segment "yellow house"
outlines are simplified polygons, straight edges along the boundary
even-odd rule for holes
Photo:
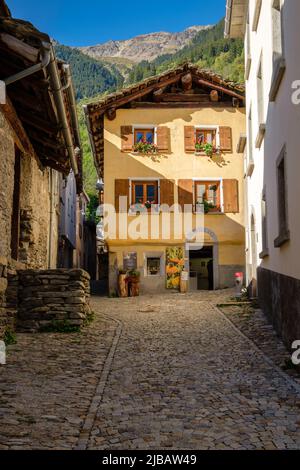
[[[214,74],[186,64],[178,68],[106,97],[102,101],[85,106],[85,110],[95,162],[99,176],[104,179],[104,206],[115,206],[117,214],[115,227],[107,231],[106,242],[109,255],[109,292],[116,291],[118,270],[136,269],[140,272],[142,292],[152,293],[178,287],[180,274],[183,268],[189,273],[189,286],[191,290],[224,288],[234,286],[236,272],[244,272],[245,258],[245,245],[243,180],[244,176],[243,155],[245,124],[244,89],[229,82]],[[183,213],[181,221],[189,220],[192,225],[192,233],[178,230],[178,214]],[[195,241],[191,237],[200,231],[202,235]]]

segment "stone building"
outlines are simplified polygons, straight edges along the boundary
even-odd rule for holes
[[[245,130],[244,95],[243,86],[239,86],[190,64],[186,64],[177,68],[111,95],[101,101],[88,105],[85,110],[98,174],[104,179],[104,204],[115,208],[117,213],[116,234],[104,230],[109,254],[109,288],[112,293],[116,290],[117,277],[120,270],[138,269],[140,276],[142,293],[157,292],[179,287],[180,272],[184,266],[189,273],[189,286],[191,290],[216,289],[233,286],[235,282],[235,272],[244,272],[244,232],[243,159],[236,149]],[[174,227],[175,205],[181,212],[186,209],[191,219],[193,233],[201,229],[203,244],[198,248],[190,243],[189,234],[176,235]],[[147,233],[137,237],[125,228],[141,222],[148,225]],[[204,223],[200,228],[197,224],[197,212],[205,205]],[[159,225],[156,235],[148,229],[152,222]],[[168,225],[167,205],[170,210],[169,214],[171,226],[169,235],[164,229]],[[153,210],[154,218],[149,222]]]
[[[5,3],[1,0],[0,5],[0,171],[0,335],[2,335],[8,321],[11,304],[10,293],[7,289],[11,278],[17,269],[29,268],[40,269],[56,268],[58,255],[60,206],[60,186],[63,179],[68,177],[71,169],[76,181],[76,189],[78,193],[82,192],[80,143],[73,87],[69,67],[65,64],[57,60],[49,36],[40,32],[27,22],[13,19]]]
[[[299,203],[300,195],[299,176],[300,172],[299,147],[300,107],[299,93],[300,61],[297,46],[300,40],[299,20],[300,16],[300,2],[289,0],[227,0],[227,9],[225,34],[230,37],[243,37],[245,42],[246,84],[247,136],[248,143],[245,154],[245,166],[246,214],[247,276],[254,295],[258,295],[261,305],[289,347],[293,341],[300,339],[300,232]]]

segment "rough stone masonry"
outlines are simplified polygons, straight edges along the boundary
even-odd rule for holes
[[[24,270],[18,271],[17,276],[18,291],[17,326],[18,330],[30,332],[40,331],[52,325],[56,322],[66,323],[70,326],[76,326],[81,327],[90,313],[90,277],[88,273],[80,269],[57,269],[55,270]]]

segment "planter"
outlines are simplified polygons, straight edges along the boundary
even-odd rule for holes
[[[127,274],[119,274],[118,281],[118,287],[119,297],[123,298],[128,297],[128,285],[126,281]]]
[[[140,279],[137,277],[129,277],[131,276],[127,277],[127,282],[129,291],[129,295],[130,297],[134,297],[139,296],[140,288]]]

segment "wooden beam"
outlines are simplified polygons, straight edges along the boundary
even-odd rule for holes
[[[0,38],[1,42],[5,44],[8,49],[18,55],[24,58],[28,61],[32,63],[37,63],[39,56],[39,50],[31,46],[11,35],[6,33],[1,33]]]
[[[92,115],[94,114],[99,115],[105,114],[106,110],[112,107],[112,105],[117,108],[118,108],[129,102],[137,99],[151,93],[158,88],[159,84],[156,82],[151,85],[137,90],[137,91],[130,94],[126,96],[122,96],[122,97],[109,103],[103,105],[99,104],[99,105],[96,104],[88,105],[89,114]],[[182,74],[178,74],[180,75],[173,76],[166,80],[162,80],[161,86],[167,86],[175,82],[178,82],[181,78]]]
[[[8,96],[7,101],[5,105],[0,105],[0,108],[10,125],[12,130],[15,143],[22,153],[28,154],[32,156],[36,157],[36,155],[33,147],[24,128],[22,123],[19,118]]]
[[[167,102],[195,102],[199,103],[209,101],[209,95],[205,94],[190,94],[178,93],[174,94],[170,93],[166,93],[160,96],[160,101]]]
[[[20,119],[30,126],[34,127],[39,130],[53,136],[54,133],[56,138],[56,136],[60,130],[60,126],[45,120],[39,116],[34,115],[33,113],[31,114],[27,112],[23,109],[19,107],[18,112]]]
[[[192,90],[193,83],[192,79],[192,75],[193,74],[189,73],[185,75],[181,78],[182,87],[184,91],[184,92],[188,92],[188,91]]]
[[[227,101],[225,102],[219,102],[213,103],[215,102],[206,101],[208,102],[161,102],[157,103],[151,102],[132,102],[130,106],[134,109],[139,108],[151,109],[152,108],[156,109],[189,108],[197,109],[206,108],[232,108],[232,103]]]
[[[206,80],[202,79],[198,79],[198,84],[202,86],[206,86],[222,92],[228,95],[233,96],[243,101],[245,101],[245,97],[242,95],[237,93],[232,90],[226,88],[226,87],[219,85],[217,85]]]
[[[155,102],[159,102],[161,99],[161,97],[165,92],[167,88],[166,85],[165,87],[159,88],[159,89],[154,91],[153,94],[153,98]]]

